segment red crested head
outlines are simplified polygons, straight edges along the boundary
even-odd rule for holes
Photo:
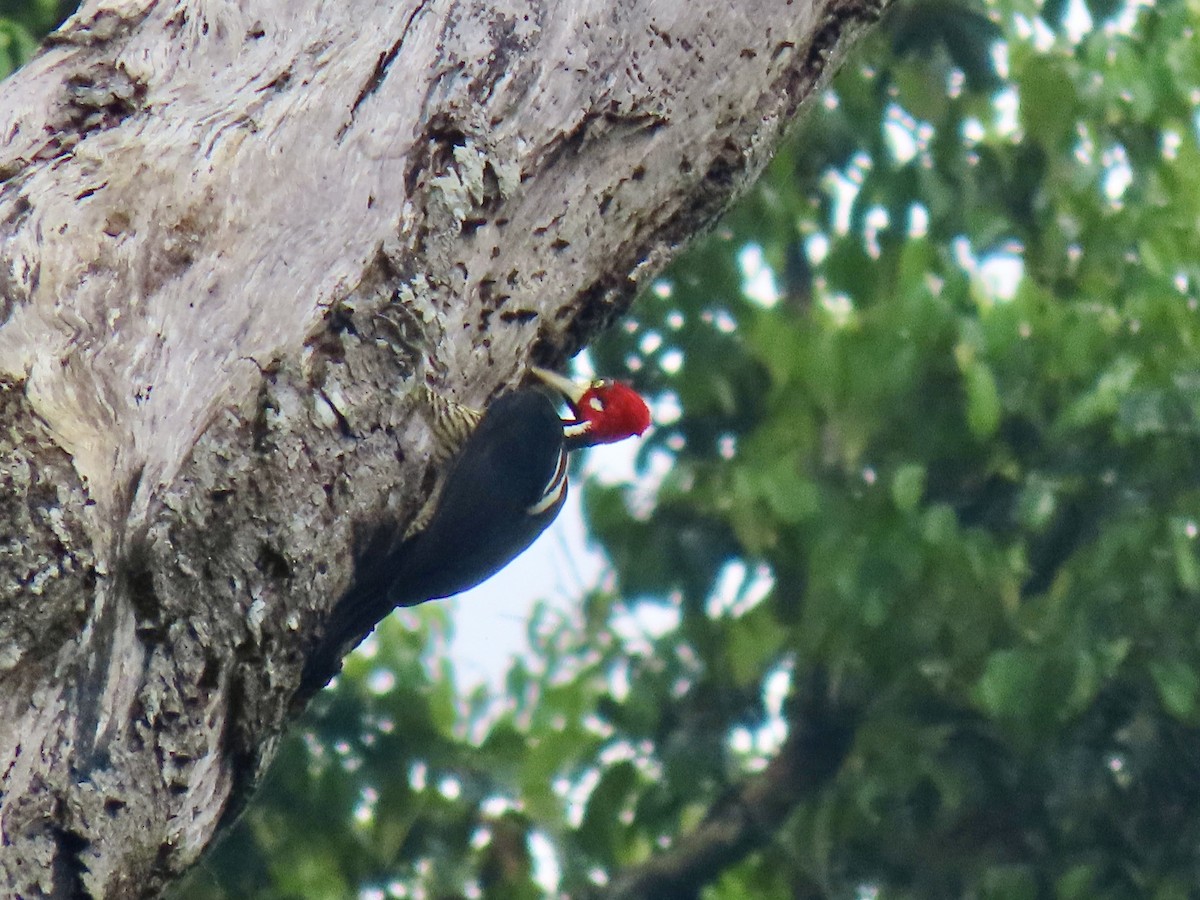
[[[564,434],[569,444],[577,447],[616,442],[629,437],[640,436],[651,425],[651,414],[645,401],[627,384],[610,380],[596,380],[584,385],[579,385],[553,372],[534,367],[533,372],[543,381],[564,395],[575,417],[574,421],[564,422]]]
[[[578,419],[588,426],[584,433],[588,443],[609,443],[640,435],[645,432],[651,422],[650,410],[644,400],[629,386],[623,383],[609,380],[598,380],[592,382],[585,390],[577,403],[572,404]]]

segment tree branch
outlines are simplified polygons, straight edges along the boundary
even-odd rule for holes
[[[677,841],[671,848],[619,873],[608,888],[597,895],[604,900],[654,900],[666,897],[682,900],[698,897],[701,889],[726,869],[770,842],[794,810],[836,775],[853,741],[857,718],[854,712],[834,699],[824,677],[818,674],[791,700],[790,735],[766,769],[717,801],[696,829]]]

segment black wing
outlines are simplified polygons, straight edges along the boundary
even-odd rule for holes
[[[301,691],[320,689],[338,669],[342,655],[361,640],[391,609],[453,595],[483,582],[527,548],[558,514],[566,495],[566,457],[561,420],[549,398],[537,390],[521,390],[500,397],[490,407],[455,459],[428,527],[394,549],[385,535],[371,542],[356,562],[355,580],[333,611],[320,644],[310,656],[302,680]]]

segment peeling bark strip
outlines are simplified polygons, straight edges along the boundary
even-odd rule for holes
[[[564,359],[625,309],[638,289],[760,169],[795,110],[818,89],[852,36],[878,13],[874,0],[577,0],[430,0],[226,3],[215,0],[92,0],[0,92],[0,484],[0,896],[151,897],[198,858],[222,820],[238,810],[274,752],[311,634],[346,584],[354,529],[411,518],[431,484],[427,424],[409,415],[419,378],[475,407],[517,381],[533,353],[542,363]]]

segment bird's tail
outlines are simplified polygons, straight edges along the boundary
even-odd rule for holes
[[[362,641],[397,605],[406,605],[404,596],[398,596],[396,589],[406,583],[404,559],[407,555],[407,542],[397,542],[393,533],[384,528],[372,538],[356,557],[354,578],[345,594],[337,602],[316,645],[309,653],[302,673],[299,695],[307,698],[321,689],[340,671],[343,657]]]

